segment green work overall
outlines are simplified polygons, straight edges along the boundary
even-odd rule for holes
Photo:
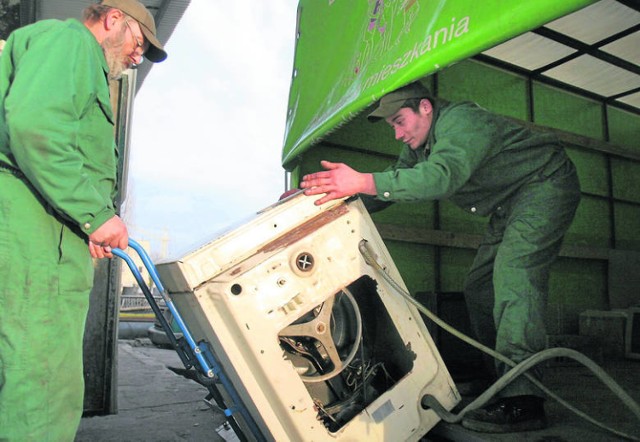
[[[114,142],[113,119],[109,95],[108,70],[102,49],[91,32],[78,20],[45,20],[17,30],[9,37],[0,60],[0,441],[73,441],[83,410],[82,342],[93,276],[93,268],[86,237],[115,215],[113,200],[115,190],[117,155]]]
[[[0,281],[0,440],[19,441],[72,441],[79,424],[83,406],[84,386],[82,364],[82,342],[92,280],[93,270],[85,241],[57,218],[25,181],[0,168],[0,189],[12,198],[0,198]]]
[[[567,161],[561,168],[553,172],[551,176],[543,176],[523,186],[505,205],[498,208],[491,216],[487,232],[482,240],[466,281],[464,292],[473,330],[480,342],[518,363],[545,348],[546,340],[545,312],[547,300],[550,267],[558,255],[563,237],[572,221],[580,198],[577,176],[573,164]],[[519,377],[500,392],[501,396],[508,397],[532,394],[542,396],[541,392],[523,377]],[[503,376],[511,367],[495,361],[496,376]],[[533,373],[540,380],[541,371],[536,369]]]
[[[375,200],[366,200],[368,208],[375,210],[394,202],[448,199],[473,216],[490,216],[489,226],[467,278],[465,296],[473,330],[480,341],[518,363],[544,348],[546,334],[544,315],[548,291],[549,269],[559,251],[563,237],[573,219],[580,197],[579,183],[574,166],[554,135],[531,130],[511,120],[491,113],[472,103],[466,102],[453,104],[443,100],[433,99],[433,119],[425,145],[414,150],[407,146],[402,151],[395,166],[389,170],[373,174],[377,191]],[[519,378],[500,393],[504,397],[527,394],[542,394],[524,378]],[[496,368],[500,376],[508,368],[499,363]]]

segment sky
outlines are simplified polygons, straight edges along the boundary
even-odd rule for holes
[[[168,57],[164,62],[154,65],[137,94],[133,110],[127,188],[122,214],[133,239],[150,242],[149,254],[156,259],[179,254],[247,221],[256,212],[276,202],[285,189],[285,173],[280,163],[293,61],[297,0],[242,1],[192,0],[165,47]]]

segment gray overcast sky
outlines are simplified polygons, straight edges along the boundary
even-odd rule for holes
[[[169,56],[166,61],[154,66],[137,95],[133,117],[128,188],[123,214],[133,239],[152,241],[150,253],[155,258],[162,257],[161,239],[166,238],[169,254],[180,252],[231,226],[242,224],[254,213],[275,202],[284,190],[285,178],[280,162],[293,60],[297,0],[246,1],[192,0],[166,47]]]

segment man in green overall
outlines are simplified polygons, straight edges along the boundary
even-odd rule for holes
[[[91,258],[112,257],[112,247],[126,248],[128,243],[127,229],[114,207],[118,154],[114,140],[114,117],[109,94],[109,80],[119,79],[123,71],[141,62],[143,56],[153,62],[161,61],[167,56],[157,38],[154,18],[138,0],[105,0],[84,10],[84,20],[46,20],[18,29],[8,38],[0,60],[0,441],[73,441],[82,415],[84,390],[82,356],[82,342],[94,271]]]
[[[470,102],[452,104],[443,100],[431,98],[429,92],[417,81],[390,93],[381,99],[377,107],[368,117],[370,121],[385,120],[405,145],[394,167],[380,173],[360,173],[341,163],[322,162],[323,171],[304,176],[301,185],[307,195],[325,194],[315,204],[355,194],[364,194],[368,209],[378,210],[393,202],[447,199],[473,215],[489,216],[489,224],[465,283],[465,296],[473,330],[480,342],[518,363],[544,348],[546,338],[544,314],[548,291],[549,270],[559,251],[563,237],[573,219],[581,195],[575,168],[556,138],[551,134],[532,131],[510,120],[491,113]],[[520,377],[500,392],[495,402],[465,415],[462,425],[473,430],[487,432],[517,432],[544,428],[546,424],[542,393],[524,377]],[[503,375],[510,367],[496,362],[496,375]]]

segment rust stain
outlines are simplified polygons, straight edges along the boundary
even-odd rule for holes
[[[341,217],[347,214],[349,210],[348,209],[347,204],[343,203],[329,210],[325,211],[301,225],[289,231],[283,235],[268,243],[257,252],[264,252],[266,253],[286,247],[298,241],[307,236],[311,233]]]

